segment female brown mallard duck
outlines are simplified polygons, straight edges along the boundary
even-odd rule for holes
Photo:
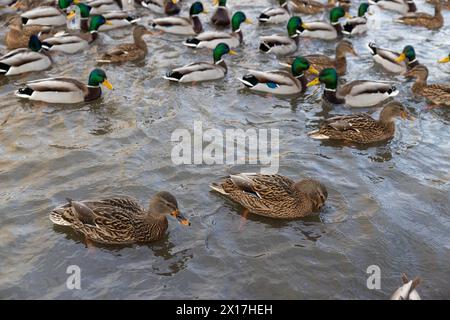
[[[319,54],[308,55],[304,56],[316,70],[321,71],[326,68],[335,68],[338,76],[342,76],[346,74],[347,67],[346,54],[351,54],[357,57],[357,55],[351,42],[346,40],[342,40],[337,44],[336,49],[335,58],[331,58],[325,55]]]
[[[229,26],[231,22],[230,13],[229,9],[226,6],[226,0],[213,0],[213,5],[218,7],[217,8],[211,18],[211,22],[215,25],[221,27],[225,27]]]
[[[287,219],[300,218],[311,214],[320,210],[324,204],[328,196],[326,187],[317,180],[310,179],[306,179],[296,182],[286,177],[279,175],[267,175],[252,173],[239,173],[241,174],[231,175],[222,182],[209,186],[214,190],[245,207],[249,211],[255,214],[272,218]]]
[[[450,107],[450,85],[444,84],[427,84],[428,73],[428,69],[423,65],[419,65],[405,73],[405,77],[410,78],[416,79],[412,87],[412,92],[416,95],[424,97],[435,105]]]
[[[109,51],[105,53],[102,57],[98,62],[107,63],[113,63],[138,60],[144,58],[147,54],[148,51],[146,42],[144,41],[143,36],[147,34],[152,35],[154,34],[143,26],[136,26],[133,30],[133,35],[134,43],[129,43],[121,44]]]
[[[179,211],[177,202],[174,196],[168,192],[159,192],[151,199],[148,210],[141,207],[137,200],[129,197],[114,197],[97,200],[92,200],[76,201],[68,199],[68,203],[54,209],[50,214],[49,218],[55,225],[68,226],[81,233],[88,239],[98,243],[109,244],[120,244],[143,243],[155,241],[161,239],[164,235],[168,227],[167,214],[175,217],[184,225],[190,225],[189,221],[182,216]]]
[[[410,13],[403,16],[396,20],[398,22],[406,25],[417,26],[421,26],[430,29],[434,30],[439,29],[443,26],[444,22],[444,18],[443,18],[441,10],[442,6],[439,0],[435,0],[431,3],[433,3],[435,7],[434,15],[422,12]]]
[[[323,3],[319,1],[313,0],[291,0],[290,3],[293,11],[295,12],[304,14],[308,15],[312,15],[320,13],[327,9],[329,9],[335,6],[336,4],[336,0],[327,0],[327,3]]]
[[[7,48],[11,50],[14,49],[27,47],[30,36],[41,33],[40,40],[45,38],[44,32],[50,31],[50,27],[45,26],[35,25],[23,26],[20,17],[14,17],[10,23],[10,27],[9,31],[5,34],[5,41]]]
[[[399,117],[406,119],[413,119],[403,106],[398,102],[394,101],[385,106],[381,112],[378,120],[373,119],[368,113],[360,113],[349,115],[336,116],[326,120],[324,124],[317,130],[312,131],[307,134],[312,138],[322,140],[343,140],[363,144],[385,141],[392,138],[395,132],[395,127],[394,118]]]

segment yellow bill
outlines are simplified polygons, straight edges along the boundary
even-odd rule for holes
[[[113,25],[112,21],[107,20],[105,23],[105,25]]]
[[[446,63],[450,62],[450,56],[446,56],[448,57],[443,58],[438,61],[440,63]]]
[[[213,0],[213,5],[216,6],[219,4],[219,0]]]
[[[244,22],[247,24],[253,24],[253,21],[251,19],[247,18]]]
[[[231,55],[237,55],[237,52],[233,50],[230,50],[229,53]]]
[[[403,52],[400,56],[395,59],[395,62],[401,62],[405,60],[406,58],[406,56]]]
[[[113,88],[112,84],[106,79],[102,82],[102,85],[106,87],[107,89],[112,90]]]
[[[307,87],[315,86],[320,84],[320,79],[318,78],[313,79],[315,80],[310,81],[307,85]]]
[[[354,18],[353,17],[353,16],[346,12],[345,14],[345,18],[350,19]]]
[[[307,71],[313,74],[319,75],[317,74],[319,74],[319,71],[312,66],[310,66]]]
[[[173,5],[174,4],[177,4],[178,2],[178,0],[172,0]]]
[[[72,11],[68,13],[67,18],[68,20],[72,20],[74,17],[75,19],[76,13],[75,11]]]
[[[414,120],[415,118],[407,112],[406,111],[402,111],[401,114],[401,118],[405,120]]]
[[[78,4],[81,2],[78,0],[73,0],[73,4]]]

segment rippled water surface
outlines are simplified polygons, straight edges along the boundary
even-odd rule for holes
[[[356,111],[344,107],[322,108],[319,95],[287,99],[248,93],[236,79],[246,68],[268,70],[279,68],[275,57],[258,54],[258,36],[284,32],[284,26],[263,27],[243,25],[246,46],[238,49],[239,56],[226,56],[230,71],[224,81],[192,85],[175,85],[160,78],[168,69],[194,61],[211,60],[210,51],[194,51],[181,45],[182,37],[161,35],[148,39],[149,55],[143,62],[104,67],[114,88],[96,102],[84,105],[60,106],[19,101],[12,93],[25,80],[64,75],[85,81],[99,54],[119,42],[129,41],[130,30],[118,30],[102,34],[99,42],[84,53],[73,56],[56,55],[54,67],[48,71],[0,80],[0,297],[11,299],[113,298],[162,299],[181,298],[372,299],[388,298],[400,283],[400,272],[424,278],[419,291],[423,298],[450,298],[450,213],[449,196],[450,114],[444,109],[427,110],[425,101],[411,97],[410,86],[401,76],[389,76],[374,66],[365,45],[370,41],[398,51],[408,43],[415,46],[419,61],[430,68],[430,82],[449,82],[450,68],[435,62],[450,51],[450,12],[446,11],[444,27],[439,32],[393,24],[393,14],[384,12],[373,15],[368,36],[351,39],[360,57],[350,57],[347,79],[383,79],[397,82],[401,92],[398,97],[415,117],[415,121],[397,121],[396,137],[386,144],[365,148],[323,143],[308,138],[306,132],[316,128],[322,119],[336,114]],[[209,183],[235,171],[252,171],[255,167],[226,165],[174,165],[171,160],[171,133],[178,128],[193,130],[194,120],[202,120],[204,129],[253,128],[280,129],[280,173],[295,179],[308,176],[320,179],[329,189],[329,198],[320,216],[302,220],[281,222],[250,215],[244,220],[241,208],[209,191]],[[87,248],[82,237],[64,228],[52,226],[47,214],[67,197],[79,199],[115,194],[129,194],[146,204],[151,195],[162,189],[175,193],[182,210],[193,224],[189,229],[171,220],[168,235],[159,242],[144,246]],[[263,0],[241,0],[228,2],[254,19],[270,2]],[[306,40],[300,43],[299,54],[322,52],[333,55],[335,43]],[[66,267],[71,264],[80,266],[82,273],[82,290],[66,290]],[[378,264],[382,273],[381,290],[368,290],[366,268]],[[433,11],[431,6],[418,2],[419,10]],[[302,18],[306,21],[323,19],[319,16]],[[139,7],[138,14],[150,14]],[[375,115],[379,110],[367,109]]]

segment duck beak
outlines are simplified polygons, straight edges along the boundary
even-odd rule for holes
[[[303,29],[309,29],[309,26],[307,24],[303,23],[301,24],[303,25],[301,25]]]
[[[210,12],[206,9],[205,9],[201,12],[204,14],[208,14]]]
[[[173,211],[172,210],[171,215],[174,216],[182,225],[189,226],[191,225],[190,221],[183,216],[180,212],[179,209],[177,209]]]
[[[233,50],[230,50],[229,53],[231,55],[237,55],[237,52]]]
[[[213,5],[216,6],[219,4],[219,0],[213,0]]]
[[[173,5],[174,4],[177,4],[178,2],[178,0],[172,0]]]
[[[244,22],[247,24],[253,24],[253,21],[252,20],[247,18]]]
[[[108,19],[105,23],[105,25],[112,25],[114,24],[110,21]]]
[[[78,0],[73,0],[73,4],[78,4],[81,2]]]
[[[405,120],[411,120],[411,121],[415,119],[414,117],[407,112],[406,111],[402,111],[401,114],[401,118]]]
[[[406,58],[406,56],[403,52],[400,56],[395,59],[395,62],[401,62],[405,60]]]
[[[446,56],[448,57],[443,58],[438,61],[440,63],[446,63],[450,62],[450,56]]]
[[[310,66],[307,71],[313,74],[319,75],[319,71],[312,66]]]
[[[352,19],[354,17],[348,13],[345,13],[345,18],[350,19]]]
[[[102,82],[102,85],[106,87],[107,89],[112,90],[113,88],[112,84],[106,79]]]
[[[307,87],[315,86],[320,84],[320,82],[319,78],[315,78],[314,80],[310,81],[307,85]]]
[[[72,20],[74,17],[75,19],[76,13],[75,11],[71,11],[67,16],[68,21],[69,20]]]

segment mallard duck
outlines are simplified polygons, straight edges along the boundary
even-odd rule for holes
[[[231,48],[235,48],[241,45],[243,41],[243,35],[241,29],[241,24],[244,23],[250,24],[253,22],[251,20],[247,19],[245,14],[241,11],[237,11],[233,16],[232,21],[232,33],[222,32],[204,32],[193,38],[187,39],[183,44],[189,47],[196,48],[206,48],[213,49],[220,43],[225,43]]]
[[[450,62],[450,53],[448,56],[443,58],[438,61],[440,63],[446,63]]]
[[[433,3],[435,7],[435,11],[433,15],[427,13],[421,12],[410,13],[403,16],[395,21],[407,25],[416,26],[420,26],[424,27],[428,29],[435,30],[440,29],[444,23],[444,19],[442,15],[441,8],[441,4],[439,0],[435,0]]]
[[[204,8],[202,3],[197,1],[192,4],[190,8],[190,18],[182,17],[167,17],[155,19],[151,22],[152,27],[158,30],[168,33],[180,35],[195,35],[200,33],[203,31],[203,27],[198,15],[202,13],[207,13]]]
[[[319,77],[308,83],[308,86],[313,86],[321,83],[325,84],[323,99],[327,102],[333,104],[345,104],[351,107],[369,107],[378,105],[391,97],[396,96],[399,92],[394,85],[384,82],[380,82],[368,80],[360,80],[352,81],[339,88],[338,87],[338,76],[336,70],[333,68],[326,68],[320,72]]]
[[[319,1],[311,0],[291,0],[290,3],[293,11],[296,12],[305,14],[310,15],[314,15],[322,12],[327,9],[334,7],[335,7],[337,1],[333,0],[327,0],[327,3],[323,3]]]
[[[367,32],[367,21],[368,17],[371,13],[370,14],[368,10],[370,6],[368,3],[362,2],[364,3],[361,3],[358,9],[358,17],[347,20],[345,24],[344,23],[342,32],[345,34],[349,34],[354,35],[362,34]]]
[[[421,279],[417,277],[413,280],[409,280],[405,273],[402,274],[402,279],[403,285],[397,289],[394,293],[391,298],[391,300],[421,300],[421,298],[417,292],[416,289],[419,285],[421,281]]]
[[[287,26],[288,36],[277,35],[265,36],[260,37],[260,43],[259,50],[265,53],[272,53],[279,56],[291,54],[297,50],[299,41],[299,35],[305,30],[304,25],[300,17],[294,16],[289,19]]]
[[[434,104],[442,106],[450,107],[450,85],[446,84],[427,84],[428,73],[428,69],[423,65],[418,65],[413,68],[405,73],[405,77],[410,78],[414,78],[415,82],[412,87],[412,91],[415,95],[422,96]]]
[[[144,243],[155,241],[161,239],[166,233],[168,226],[167,214],[173,216],[183,225],[190,225],[190,223],[179,211],[177,200],[171,193],[162,191],[156,194],[151,200],[148,209],[142,208],[136,199],[122,196],[91,200],[75,201],[68,198],[66,204],[57,207],[50,213],[49,218],[55,225],[68,226],[84,235],[87,239],[97,243],[108,244],[121,244]]]
[[[214,6],[218,6],[211,18],[211,21],[214,25],[222,27],[226,27],[230,25],[231,20],[230,19],[230,12],[228,8],[226,6],[226,0],[213,0],[213,2]]]
[[[248,88],[253,91],[282,95],[294,95],[306,91],[307,80],[304,74],[306,72],[310,72],[317,75],[319,72],[311,66],[308,60],[303,57],[296,57],[291,65],[291,73],[284,71],[270,71],[266,72],[251,70],[239,80]]]
[[[210,187],[221,194],[244,207],[250,212],[259,215],[272,218],[283,219],[291,219],[304,217],[318,211],[323,207],[328,195],[326,187],[317,180],[310,179],[306,179],[296,182],[288,178],[281,175],[266,175],[254,173],[240,173],[235,175],[231,175],[223,181],[211,185]]]
[[[39,39],[36,35],[32,35],[29,40],[28,48],[21,48],[13,50],[0,58],[0,74],[8,76],[16,75],[29,72],[46,70],[51,66],[52,62],[49,56],[42,51],[42,45]]]
[[[102,25],[110,23],[104,16],[100,15],[96,15],[91,18],[89,26],[87,32],[82,32],[77,34],[64,32],[60,34],[56,34],[55,36],[45,39],[42,44],[45,49],[51,52],[62,52],[68,54],[73,54],[79,52],[88,48],[89,44],[96,40],[98,37],[98,30]]]
[[[19,97],[35,101],[41,101],[49,103],[56,103],[69,104],[85,102],[89,102],[100,98],[101,94],[101,90],[100,85],[104,85],[106,88],[111,89],[113,88],[111,84],[107,79],[105,72],[101,69],[95,69],[90,72],[88,86],[75,79],[62,77],[58,78],[53,78],[43,79],[27,82],[25,86],[19,89],[14,94]]]
[[[373,57],[373,59],[377,64],[381,66],[387,71],[392,73],[403,74],[403,73],[419,64],[413,47],[409,45],[404,47],[403,51],[399,53],[386,49],[379,48],[373,43],[369,43],[368,47]]]
[[[57,0],[57,7],[49,6],[43,6],[37,7],[21,14],[22,24],[27,26],[30,25],[59,26],[66,25],[66,16],[62,10],[66,9],[74,2],[78,3],[78,0]]]
[[[148,51],[146,42],[143,40],[143,36],[147,34],[149,35],[153,35],[153,33],[149,31],[143,26],[136,26],[133,30],[133,35],[134,43],[129,43],[121,44],[109,51],[105,53],[102,57],[98,62],[108,63],[112,63],[128,61],[133,61],[141,59],[146,56]]]
[[[117,1],[118,0],[89,0],[84,2],[91,7],[91,15],[101,15],[105,14],[109,12],[117,11],[121,11],[122,9],[121,7],[122,3]]]
[[[351,18],[351,16],[341,7],[334,7],[330,12],[330,23],[324,22],[308,22],[303,25],[305,30],[301,33],[302,37],[306,37],[322,39],[327,40],[334,40],[342,36],[342,27],[339,20],[344,17]]]
[[[371,4],[376,5],[380,8],[391,11],[393,11],[397,12],[401,14],[405,14],[415,12],[417,11],[417,8],[414,2],[414,0],[369,0],[367,1]]]
[[[309,132],[308,134],[312,139],[327,140],[343,140],[361,144],[366,144],[384,141],[391,139],[394,135],[395,131],[395,125],[394,118],[399,117],[412,120],[412,118],[403,106],[398,102],[394,101],[386,105],[381,112],[378,120],[373,119],[368,113],[360,113],[349,115],[342,115],[333,117],[328,119],[321,125],[320,129]]]
[[[278,0],[280,7],[276,7],[276,8],[273,7],[265,9],[261,14],[258,19],[260,23],[265,24],[274,24],[283,23],[289,20],[290,16],[287,0]]]
[[[319,72],[326,68],[335,68],[337,72],[338,76],[342,76],[346,74],[347,64],[346,55],[351,54],[357,57],[357,55],[351,42],[347,40],[342,40],[336,45],[335,57],[334,59],[329,57],[325,55],[319,54],[308,55],[304,56],[311,64],[314,68],[318,70]]]
[[[7,48],[11,50],[13,49],[22,48],[26,47],[29,41],[31,35],[40,34],[41,39],[45,39],[45,33],[51,30],[51,27],[36,25],[22,26],[21,17],[16,17],[11,20],[9,31],[5,34],[5,41]]]
[[[213,52],[214,63],[205,62],[201,62],[193,63],[187,65],[173,70],[167,73],[164,78],[171,81],[186,83],[187,82],[195,82],[208,81],[220,79],[226,75],[227,71],[227,67],[223,59],[223,55],[228,54],[234,55],[237,53],[230,49],[228,45],[224,43],[219,43]]]
[[[181,10],[181,1],[177,0],[143,0],[140,2],[142,6],[154,12],[159,14],[174,15],[178,14]]]

